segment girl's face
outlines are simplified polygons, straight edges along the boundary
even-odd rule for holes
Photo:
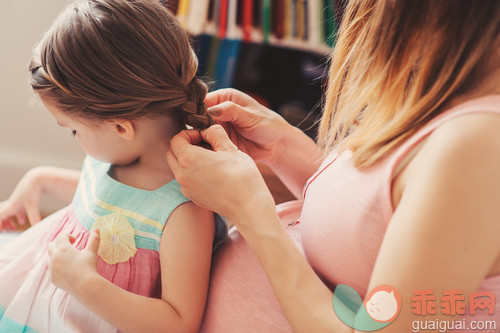
[[[76,137],[85,153],[98,160],[116,165],[127,165],[134,162],[139,156],[138,148],[134,143],[133,137],[128,137],[125,128],[121,126],[119,121],[103,120],[90,120],[75,116],[62,111],[58,108],[49,99],[41,99],[45,106],[56,120],[58,125],[70,129],[72,135]]]

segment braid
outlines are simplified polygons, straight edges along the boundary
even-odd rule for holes
[[[184,118],[185,124],[189,125],[196,129],[203,129],[208,127],[212,125],[213,121],[208,114],[206,105],[204,99],[207,93],[208,89],[205,83],[201,80],[195,77],[187,86],[186,102],[182,106],[182,110],[184,114]]]

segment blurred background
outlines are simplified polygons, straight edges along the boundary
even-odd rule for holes
[[[41,165],[51,165],[72,168],[80,168],[84,156],[76,139],[71,136],[69,129],[64,129],[58,126],[53,118],[40,102],[35,99],[28,82],[28,68],[33,47],[49,27],[54,19],[67,3],[66,0],[17,0],[13,1],[0,1],[0,107],[0,201],[6,200],[19,180],[26,171],[33,167]],[[54,211],[63,204],[48,198],[44,198],[42,205],[44,212]]]

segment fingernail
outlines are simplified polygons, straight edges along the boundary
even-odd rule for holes
[[[215,107],[212,107],[208,109],[209,116],[210,115],[216,117],[221,115],[221,110],[219,108]]]

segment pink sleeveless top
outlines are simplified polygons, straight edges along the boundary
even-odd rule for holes
[[[387,157],[364,171],[356,169],[352,163],[350,151],[338,155],[333,153],[325,159],[319,169],[309,180],[305,187],[305,197],[303,201],[288,202],[277,207],[283,225],[315,271],[332,290],[338,283],[346,284],[356,289],[363,298],[366,294],[371,274],[387,227],[393,214],[391,186],[395,170],[408,153],[438,127],[447,121],[465,114],[484,112],[500,114],[500,95],[493,95],[472,100],[448,110],[432,120]],[[214,260],[207,307],[201,331],[206,332],[290,332],[291,330],[261,266],[238,231],[232,230],[228,241],[215,256]],[[473,320],[496,320],[500,329],[500,275],[485,279],[478,291],[490,291],[496,295],[497,310],[494,316],[476,314]]]

